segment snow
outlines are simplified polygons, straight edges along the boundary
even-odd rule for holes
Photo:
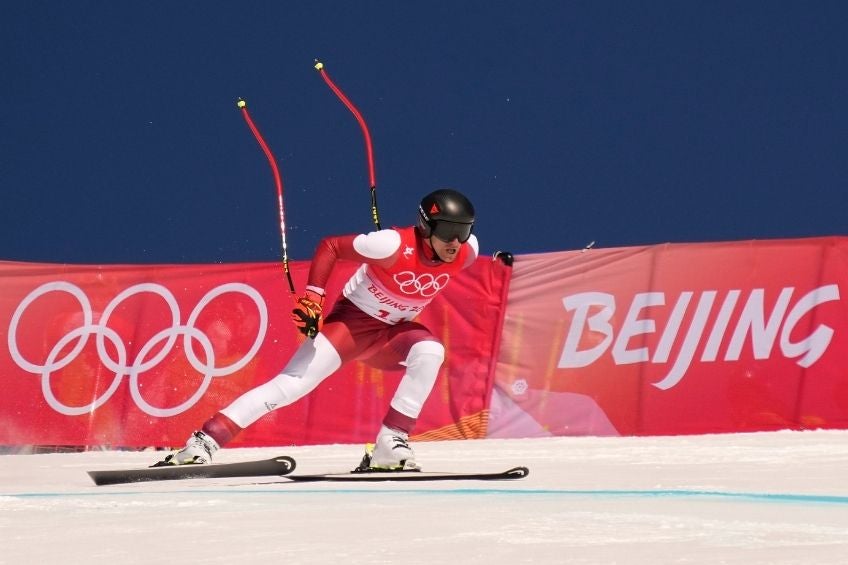
[[[406,483],[292,483],[276,477],[178,481],[95,487],[84,471],[148,465],[163,453],[102,451],[0,456],[0,564],[43,563],[125,564],[158,562],[328,564],[513,564],[517,563],[620,564],[819,564],[848,562],[848,431],[810,431],[642,438],[590,437],[432,442],[415,444],[418,460],[427,470],[500,471],[522,464],[530,468],[530,476],[519,481]],[[216,463],[292,454],[301,473],[347,470],[358,462],[362,446],[335,445],[280,448],[229,449],[219,452]]]

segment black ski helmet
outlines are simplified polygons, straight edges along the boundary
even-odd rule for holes
[[[439,189],[427,195],[421,200],[417,227],[425,238],[434,236],[445,242],[449,242],[457,238],[462,244],[469,239],[475,219],[475,213],[473,205],[464,195],[454,189]]]

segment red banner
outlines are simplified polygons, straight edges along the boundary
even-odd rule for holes
[[[714,244],[685,244],[554,253],[520,256],[515,262],[491,408],[489,437],[559,435],[650,435],[848,427],[848,298],[845,286],[848,279],[848,237],[795,240],[755,241]]]
[[[844,285],[848,276],[848,237],[655,246],[517,256],[513,270],[484,258],[454,281],[420,318],[446,345],[447,361],[420,418],[414,439],[580,435],[650,435],[816,428],[848,428],[848,318]],[[1,348],[0,445],[175,446],[211,415],[245,391],[277,374],[301,339],[288,318],[293,305],[278,264],[121,266],[68,266],[0,262],[0,328],[5,346]],[[265,416],[231,444],[247,446],[371,441],[402,374],[350,363],[303,400]],[[330,296],[335,296],[356,265],[342,265],[330,283]],[[295,283],[302,289],[308,263],[292,264]]]
[[[96,445],[133,447],[179,445],[210,416],[245,391],[279,373],[301,338],[288,317],[293,304],[279,264],[116,266],[72,266],[0,262],[0,330],[6,339],[0,353],[3,387],[0,399],[0,445]],[[434,392],[423,410],[416,432],[433,437],[480,437],[485,434],[486,409],[494,373],[495,354],[509,270],[501,264],[482,259],[453,282],[419,319],[446,343],[447,359]],[[354,362],[327,379],[313,394],[260,420],[230,445],[269,445],[372,441],[403,372],[376,370]],[[355,265],[341,265],[330,282],[329,296],[336,296]],[[300,262],[290,265],[298,288],[303,286],[309,263]]]

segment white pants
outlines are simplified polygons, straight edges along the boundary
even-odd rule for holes
[[[293,403],[306,395],[318,386],[322,381],[340,368],[342,361],[334,346],[325,336],[320,333],[313,339],[308,339],[303,342],[281,373],[268,382],[252,389],[238,398],[221,412],[241,428],[246,428],[268,412]],[[399,363],[407,368],[391,401],[391,407],[410,418],[417,418],[435,383],[445,352],[443,345],[435,341],[424,340],[412,345],[404,362]]]

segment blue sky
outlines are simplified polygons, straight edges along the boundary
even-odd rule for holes
[[[322,236],[371,230],[367,172],[360,128],[312,67],[316,57],[364,114],[373,135],[380,211],[384,226],[412,224],[418,199],[434,188],[449,186],[465,192],[476,204],[482,252],[508,249],[517,254],[575,249],[595,240],[599,247],[845,234],[848,167],[848,59],[848,4],[841,2],[503,2],[37,2],[5,6],[0,28],[0,113],[2,120],[0,175],[0,259],[68,263],[203,263],[277,260],[280,253],[274,184],[267,163],[235,105],[242,96],[279,161],[284,181],[290,257],[306,260]]]

